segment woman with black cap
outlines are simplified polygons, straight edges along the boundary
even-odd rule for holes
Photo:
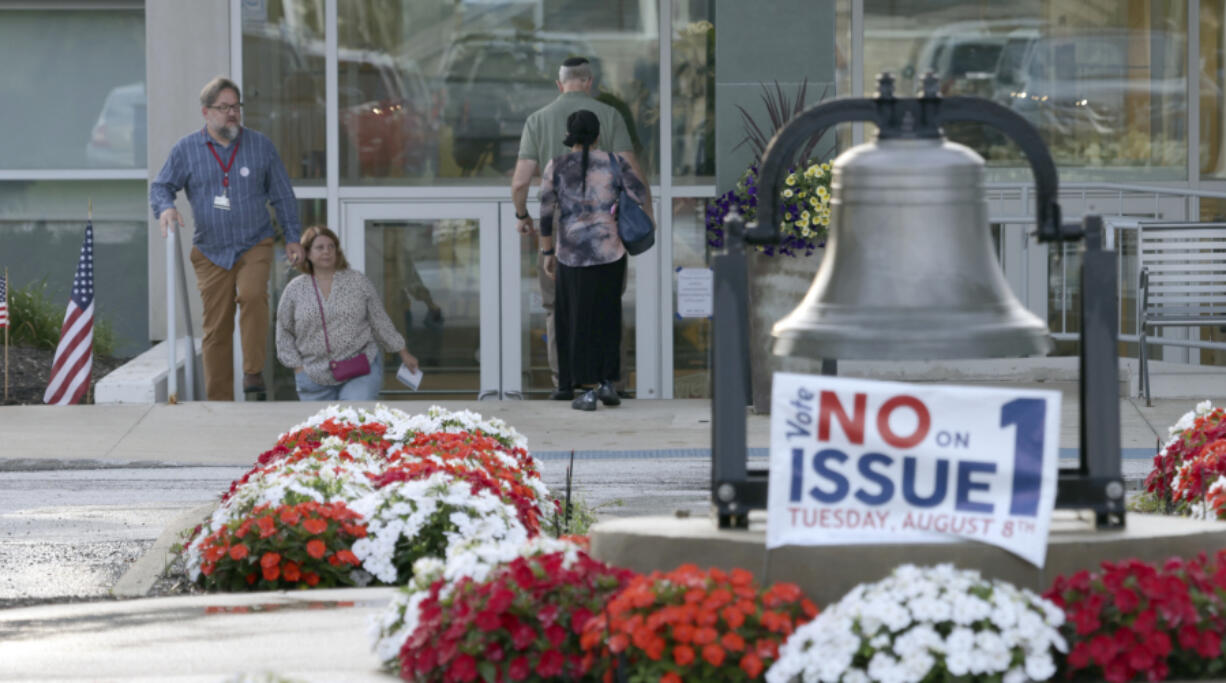
[[[627,268],[627,254],[619,237],[614,209],[622,189],[641,205],[647,197],[647,188],[622,156],[593,149],[600,132],[599,120],[593,112],[580,109],[569,116],[564,144],[573,151],[550,160],[542,173],[540,232],[541,266],[556,281],[556,337],[559,365],[558,388],[576,387],[572,408],[594,412],[598,401],[610,407],[621,403],[613,384],[620,377],[621,300]]]

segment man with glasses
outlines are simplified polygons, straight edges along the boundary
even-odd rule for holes
[[[243,357],[244,392],[262,400],[265,390],[262,376],[266,355],[266,338],[269,321],[268,283],[273,257],[274,230],[267,206],[271,204],[283,229],[288,262],[296,265],[304,258],[296,200],[284,165],[268,137],[241,126],[240,88],[231,80],[218,76],[204,86],[200,96],[204,127],[178,140],[155,180],[151,183],[150,202],[163,234],[184,222],[174,205],[176,193],[185,189],[195,223],[191,256],[203,305],[203,355],[206,391],[208,400],[233,400],[233,328],[237,304]]]
[[[529,235],[535,234],[534,222],[527,210],[528,191],[531,182],[553,158],[571,151],[563,144],[568,116],[582,109],[596,113],[601,131],[596,148],[625,157],[638,177],[646,180],[633,149],[631,138],[625,121],[616,109],[593,98],[591,93],[595,76],[589,60],[583,57],[571,57],[563,61],[556,84],[561,94],[554,101],[530,115],[525,123],[511,185],[512,197],[520,234]],[[574,396],[572,387],[558,387],[558,362],[555,338],[555,281],[538,266],[538,280],[546,313],[547,354],[554,389],[549,398],[570,401]],[[650,189],[643,208],[651,214]],[[621,394],[625,384],[625,376],[616,386]],[[629,367],[623,358],[622,368]],[[541,254],[552,255],[552,250]]]

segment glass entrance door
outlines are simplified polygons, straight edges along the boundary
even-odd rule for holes
[[[382,399],[499,398],[504,395],[501,361],[501,295],[497,204],[466,203],[348,202],[343,207],[343,225],[340,235],[350,266],[364,272],[373,283],[393,324],[406,340],[409,351],[419,359],[424,375],[419,391],[412,392],[394,378],[399,362],[394,355],[386,357]]]

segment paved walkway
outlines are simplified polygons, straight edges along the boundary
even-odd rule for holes
[[[369,651],[368,626],[370,617],[381,612],[393,589],[381,589],[201,596],[0,609],[0,680],[145,680],[218,681],[240,674],[274,673],[296,681],[386,680]],[[247,466],[285,430],[323,404],[278,403],[236,404],[191,403],[149,406],[9,407],[0,409],[0,473],[31,467],[152,465]],[[710,404],[704,400],[633,401],[585,415],[560,402],[445,402],[449,409],[465,408],[504,419],[529,437],[531,451],[548,461],[576,451],[576,458],[675,458],[700,467],[710,444]],[[1120,401],[1124,457],[1141,468],[1168,427],[1195,404],[1190,400],[1158,400],[1151,409],[1126,398]],[[1076,398],[1066,394],[1062,414],[1061,443],[1063,456],[1075,455],[1078,433]],[[748,445],[752,451],[768,447],[768,417],[748,417]],[[396,404],[408,410],[423,410],[428,403]]]
[[[200,402],[175,405],[13,406],[0,409],[0,466],[13,467],[23,461],[92,461],[109,464],[249,465],[261,451],[271,448],[280,433],[325,405],[293,402],[267,403],[224,403]],[[572,410],[566,402],[528,401],[447,401],[443,404],[451,410],[467,409],[503,419],[529,437],[531,452],[546,459],[574,450],[578,457],[598,457],[602,452],[628,456],[699,455],[710,448],[710,403],[705,400],[630,400],[617,407],[583,413]],[[1133,399],[1120,399],[1122,445],[1126,456],[1138,457],[1141,451],[1152,453],[1159,438],[1165,438],[1167,427],[1195,405],[1195,401],[1179,399],[1155,400],[1153,408]],[[1079,443],[1077,396],[1066,393],[1062,404],[1061,449],[1075,449]],[[747,444],[751,449],[769,447],[769,416],[749,415]],[[411,412],[427,409],[429,402],[400,402],[391,404]]]

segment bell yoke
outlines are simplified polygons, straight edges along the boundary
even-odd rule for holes
[[[800,114],[776,133],[764,153],[759,178],[758,223],[746,226],[734,212],[726,220],[726,249],[711,258],[715,284],[712,349],[712,492],[720,527],[746,527],[749,510],[765,508],[767,472],[746,466],[744,398],[748,389],[745,244],[771,244],[780,242],[778,196],[796,151],[840,122],[872,122],[878,127],[878,139],[843,152],[832,164],[831,230],[822,262],[804,301],[772,328],[774,354],[822,359],[822,374],[837,374],[837,359],[928,359],[1014,357],[1046,354],[1052,346],[1048,327],[1015,298],[994,254],[984,187],[984,161],[973,149],[944,139],[942,125],[953,121],[988,124],[1014,141],[1025,154],[1035,178],[1037,240],[1043,244],[1083,240],[1080,362],[1081,442],[1079,467],[1061,470],[1055,506],[1094,510],[1099,528],[1123,526],[1124,513],[1119,441],[1116,254],[1103,247],[1103,220],[1089,215],[1079,224],[1062,224],[1056,166],[1037,130],[1020,115],[981,97],[940,97],[935,76],[926,75],[919,98],[895,98],[893,77],[881,75],[876,98],[845,98],[819,104]]]

